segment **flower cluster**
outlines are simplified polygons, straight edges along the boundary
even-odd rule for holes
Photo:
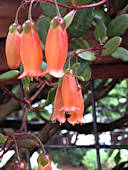
[[[19,67],[20,63],[23,63],[24,72],[17,78],[21,79],[25,77],[42,77],[48,74],[54,77],[63,79],[61,84],[59,84],[57,90],[54,103],[54,111],[51,117],[51,121],[57,120],[61,123],[65,123],[67,113],[70,117],[67,119],[69,123],[73,124],[80,123],[80,124],[85,123],[83,116],[84,107],[84,103],[80,86],[76,80],[75,76],[71,69],[68,70],[66,74],[64,71],[64,65],[67,57],[68,51],[68,38],[66,28],[66,24],[65,19],[59,16],[55,16],[51,21],[47,36],[46,38],[45,49],[44,48],[47,67],[42,73],[41,69],[41,65],[43,58],[43,54],[40,40],[38,35],[37,28],[35,24],[31,18],[24,22],[25,23],[21,26],[15,23],[11,25],[9,31],[6,42],[6,56],[8,65],[11,69],[15,69]]]
[[[68,39],[66,30],[65,26],[65,22],[63,18],[59,17],[54,17],[51,22],[49,30],[47,35],[45,47],[45,54],[47,65],[47,69],[43,72],[41,72],[41,64],[43,59],[43,55],[42,51],[41,44],[37,31],[36,25],[35,24],[32,20],[28,20],[23,24],[22,29],[21,29],[20,25],[15,23],[11,25],[9,31],[6,42],[6,56],[8,65],[10,69],[17,69],[22,61],[24,71],[19,77],[19,79],[26,77],[34,77],[45,76],[46,72],[53,76],[58,78],[63,77],[64,73],[63,69],[67,55],[68,47]]]

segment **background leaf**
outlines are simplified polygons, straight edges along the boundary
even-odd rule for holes
[[[110,55],[118,48],[121,43],[122,39],[123,38],[117,36],[113,38],[107,41],[107,42],[104,46],[104,47],[106,49],[102,50],[102,55],[105,56]]]
[[[0,75],[0,81],[10,80],[14,78],[18,77],[19,73],[19,71],[17,70],[13,70],[6,72]]]
[[[41,9],[43,10],[43,14],[47,16],[48,17],[52,18],[56,16],[57,16],[56,8],[55,5],[50,4],[45,2],[40,2]],[[59,7],[60,12],[62,16],[64,16],[66,12],[66,9],[65,8]],[[57,0],[57,2],[62,4],[66,5],[66,4],[65,0]],[[50,0],[53,1],[55,0]]]
[[[104,43],[107,39],[108,38],[107,35],[107,29],[104,23],[101,19],[99,19],[101,20],[97,19],[95,31],[95,34],[96,40],[100,42],[100,43]]]
[[[71,68],[71,71],[72,69],[74,73],[76,71],[76,67],[78,70],[80,66],[80,63],[76,63],[78,64],[74,63]]]
[[[120,47],[112,54],[112,57],[122,59],[124,61],[128,61],[128,50],[124,48]]]
[[[81,5],[86,5],[91,3],[95,1],[93,0],[72,0],[73,2],[76,1],[76,4],[80,6]]]
[[[77,38],[72,38],[69,45],[71,46],[71,48],[75,50],[76,49],[86,49],[90,47],[87,41],[85,40],[81,37]]]
[[[79,57],[84,60],[90,61],[94,61],[96,58],[94,52],[90,51],[86,51],[88,52],[85,52],[78,54],[78,58]],[[77,51],[76,49],[76,53],[78,53],[84,49],[78,49]]]
[[[44,101],[46,102],[41,105],[41,109],[42,109],[52,103],[53,103],[56,92],[57,87],[53,88],[52,87],[49,91],[47,99],[48,100]]]
[[[82,72],[80,76],[78,76],[78,79],[82,81],[86,81],[90,80],[91,76],[91,68],[89,64],[85,67],[85,68],[83,72]]]
[[[68,30],[70,35],[72,35],[74,37],[79,37],[85,34],[89,29],[91,25],[93,18],[93,9],[85,9],[81,10],[77,11],[77,12],[71,25]]]
[[[47,34],[50,24],[50,19],[47,17],[42,17],[44,18],[39,18],[36,23],[39,29],[38,30],[39,35],[40,39],[44,45],[45,43]]]
[[[128,14],[124,14],[119,16],[118,16],[113,19],[110,23],[108,27],[108,32],[110,36],[118,36],[123,35],[128,27]]]
[[[108,24],[111,20],[110,16],[103,11],[104,10],[98,9],[96,8],[93,12],[93,14],[94,18],[102,20],[105,25],[107,26]]]

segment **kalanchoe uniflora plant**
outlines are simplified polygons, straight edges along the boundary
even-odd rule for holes
[[[23,160],[16,160],[12,163],[11,167],[11,170],[28,170],[26,162]]]
[[[6,41],[6,45],[5,49],[7,62],[9,68],[11,69],[15,69],[19,67],[21,61],[20,56],[20,36],[21,26],[19,24],[16,23],[12,24],[9,28],[9,30]]]
[[[67,55],[68,47],[68,39],[66,29],[66,24],[63,18],[62,18],[58,16],[52,19],[49,30],[47,35],[45,47],[45,55],[46,57],[47,67],[43,74],[49,73],[51,75],[58,78],[62,77],[64,74],[63,68],[64,66]]]
[[[38,170],[52,170],[50,157],[49,156],[48,154],[40,154],[37,161],[38,161]]]
[[[43,57],[42,51],[41,44],[36,28],[36,27],[33,21],[27,20],[23,25],[23,33],[22,31],[21,36],[20,50],[21,60],[24,68],[24,72],[21,74],[19,78],[22,78],[26,76],[29,77],[39,77],[41,73],[41,64]]]
[[[64,123],[66,120],[66,116],[64,115],[68,113],[71,116],[67,119],[68,121],[68,122],[74,125],[80,123],[80,124],[85,123],[85,121],[83,117],[84,106],[84,102],[83,99],[80,85],[77,82],[73,73],[72,74],[72,70],[70,70],[64,77],[62,83],[58,85],[57,91],[55,96],[54,105],[54,111],[51,117],[51,121],[53,121],[57,120],[61,123]]]

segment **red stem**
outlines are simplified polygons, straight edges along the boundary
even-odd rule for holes
[[[65,8],[71,10],[75,9],[76,10],[86,9],[95,7],[100,6],[108,1],[109,0],[103,0],[97,3],[87,5],[79,6],[73,6],[73,7],[65,5],[58,3],[56,4],[59,6],[63,8]],[[49,3],[55,5],[55,2],[50,0],[41,0],[39,1],[44,1]],[[34,0],[36,1],[38,0]]]
[[[45,83],[43,82],[40,87],[30,99],[30,101],[33,101],[41,92],[45,85]]]
[[[19,129],[16,133],[18,133],[22,132],[22,131],[24,128],[26,122],[29,109],[30,108],[26,108],[23,119],[22,123]]]
[[[4,152],[3,152],[1,156],[0,154],[0,159],[2,159],[3,155],[9,151],[12,147],[14,144],[13,140],[6,150],[4,148]]]
[[[39,138],[35,135],[29,132],[30,133],[14,133],[13,135],[17,137],[20,136],[27,136],[35,138],[40,145],[44,154],[47,152],[45,151],[44,146]]]
[[[26,106],[30,107],[29,102],[25,100],[23,100],[12,93],[6,88],[4,86],[0,85],[0,88],[10,96],[17,100],[18,101],[22,103],[28,105]]]
[[[74,54],[74,56],[78,56],[80,54],[84,52],[91,51],[95,51],[104,49],[103,46],[99,46],[101,47],[90,48],[82,50],[79,52]]]

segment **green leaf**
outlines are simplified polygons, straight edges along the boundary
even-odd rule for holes
[[[75,72],[77,68],[78,70],[80,66],[80,63],[76,63],[78,64],[74,63],[71,67],[71,71],[72,69],[74,73]]]
[[[107,29],[103,21],[98,19],[96,23],[95,34],[96,40],[100,42],[100,43],[104,43],[107,39],[108,38],[107,35]]]
[[[57,87],[53,88],[49,91],[47,101],[46,99],[45,106],[46,106],[50,104],[54,101],[54,99],[56,92]]]
[[[48,121],[50,118],[51,114],[45,109],[40,109],[39,111],[41,115],[44,119]]]
[[[78,5],[76,6],[86,5],[91,3],[95,1],[96,0],[66,0],[67,5],[72,6]]]
[[[51,88],[48,94],[47,101],[46,99],[45,103],[44,103],[39,107],[42,109],[52,103],[53,103],[56,92],[57,87],[53,88]]]
[[[95,1],[93,0],[75,0],[77,5],[79,6],[82,5],[86,5],[91,3]],[[74,0],[72,0],[72,1],[73,1]]]
[[[66,25],[66,29],[70,26],[73,20],[76,13],[76,10],[72,10],[72,11],[68,13],[68,14],[64,16],[64,18]]]
[[[47,34],[50,24],[50,19],[47,17],[42,17],[44,18],[39,18],[36,23],[36,25],[37,25],[39,29],[38,30],[39,36],[43,44],[45,44]]]
[[[23,77],[25,78],[21,79],[23,86],[23,88],[25,92],[29,92],[30,79],[29,77]]]
[[[43,14],[47,16],[48,17],[52,18],[56,16],[57,14],[55,5],[44,2],[40,2],[41,9],[43,10]],[[65,8],[59,7],[59,9],[62,17],[63,16],[64,16],[67,10]],[[62,4],[65,5],[66,5],[65,0],[57,0],[57,2]],[[53,1],[55,0],[50,0]]]
[[[72,38],[70,42],[70,44],[72,48],[72,49],[76,50],[77,49],[85,49],[89,48],[89,46],[88,42],[81,37],[77,38]]]
[[[29,149],[33,149],[38,147],[38,143],[35,141],[31,139],[20,139],[22,140],[17,140],[17,143],[19,147],[21,147]]]
[[[80,62],[80,66],[77,71],[76,75],[79,80],[84,81],[88,81],[91,77],[91,69],[89,64],[87,63],[89,62],[82,62],[84,61]]]
[[[112,54],[112,57],[122,59],[124,61],[128,61],[128,50],[124,48],[120,47]]]
[[[13,79],[17,77],[18,77],[19,73],[19,71],[17,70],[12,70],[7,72],[6,72],[0,75],[0,81],[4,81]]]
[[[90,61],[94,61],[96,58],[93,52],[89,51],[88,51],[86,52],[85,52],[78,54],[78,58],[79,57],[84,60]],[[78,53],[82,51],[84,49],[80,49],[76,50],[76,53]]]
[[[4,144],[7,138],[7,137],[0,133],[0,144]]]
[[[88,64],[85,69],[80,76],[77,76],[78,79],[82,81],[86,81],[90,80],[91,76],[91,69],[89,64]]]
[[[94,8],[96,9],[93,11],[93,14],[94,18],[102,20],[105,25],[109,25],[108,24],[111,20],[110,16],[107,14],[101,9]]]
[[[128,1],[126,0],[115,0],[113,1],[114,5],[114,8],[117,9],[121,9],[125,7],[127,5]]]
[[[12,91],[13,94],[17,95],[20,90],[20,86],[18,85],[17,85],[13,87],[11,91]]]
[[[104,47],[106,49],[102,50],[102,55],[105,56],[110,55],[114,52],[115,52],[118,47],[120,46],[122,39],[123,38],[117,36],[115,37],[111,38],[113,39],[108,40],[106,44],[105,43]]]
[[[108,27],[108,32],[110,36],[119,36],[124,34],[128,27],[128,14],[124,14],[119,16],[118,16],[113,19],[110,23]]]
[[[85,9],[81,10],[77,11],[77,12],[71,25],[68,30],[70,35],[77,38],[78,37],[82,36],[83,35],[88,31],[91,26],[91,25],[93,18],[93,9]]]

